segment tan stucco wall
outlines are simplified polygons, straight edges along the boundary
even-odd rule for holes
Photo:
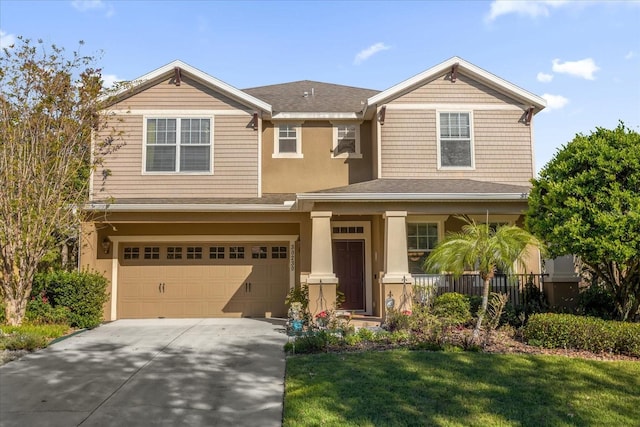
[[[93,223],[83,223],[81,226],[80,251],[80,270],[86,270],[96,272],[103,275],[108,281],[107,293],[111,296],[112,264],[111,255],[113,251],[111,247],[109,254],[104,254],[101,243],[104,236],[100,237],[101,233]],[[111,311],[110,299],[103,305],[103,315],[105,320],[110,319]]]
[[[333,125],[327,121],[305,121],[302,125],[302,150],[303,158],[273,158],[274,148],[274,124],[266,121],[263,124],[262,145],[262,193],[286,193],[307,192],[324,189],[343,186],[372,179],[372,159],[371,122],[363,122],[360,126],[360,133],[362,158],[333,158],[331,151],[333,147]]]

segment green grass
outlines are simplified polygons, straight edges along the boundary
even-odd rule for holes
[[[605,362],[555,356],[523,355],[501,355],[482,353],[454,353],[396,350],[392,351],[336,354],[317,354],[291,357],[287,359],[284,411],[284,426],[513,426],[640,426],[640,362],[626,361]]]
[[[41,348],[46,347],[51,340],[62,336],[69,332],[69,326],[61,324],[46,324],[40,325],[26,324],[19,326],[0,325],[0,350],[27,350],[32,351]]]

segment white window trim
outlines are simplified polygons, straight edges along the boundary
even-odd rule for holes
[[[331,123],[333,127],[333,141],[331,153],[332,158],[336,158],[340,159],[347,158],[358,159],[362,159],[360,131],[361,124],[362,122],[332,122]],[[355,126],[355,153],[341,153],[337,155],[334,154],[338,146],[338,126]]]
[[[437,169],[440,170],[450,171],[463,170],[475,170],[474,126],[474,122],[473,111],[467,110],[445,109],[447,110],[436,110],[436,129],[437,151],[437,163],[438,161]],[[470,144],[471,166],[442,166],[441,161],[440,116],[441,113],[469,113],[470,133]]]
[[[408,215],[406,221],[407,224],[437,224],[437,233],[438,239],[437,244],[443,241],[445,237],[445,221],[448,219],[449,215]],[[408,246],[408,232],[407,235],[407,241],[406,254],[408,258],[411,252],[416,251],[414,252],[427,251],[425,250],[410,250]]]
[[[437,226],[438,244],[445,239],[445,233],[444,226],[448,216],[442,216],[438,215],[434,216],[428,215],[408,215],[406,221],[407,224],[411,223],[414,224],[436,224]],[[407,252],[410,251],[407,245]]]
[[[142,156],[142,175],[195,175],[208,176],[214,174],[214,116],[183,114],[178,115],[143,115],[142,141],[143,145]],[[180,157],[180,147],[179,139],[180,127],[180,119],[210,119],[210,171],[179,171]],[[148,119],[176,119],[176,150],[175,171],[147,171],[146,163],[147,155],[147,123]]]
[[[294,122],[289,121],[285,122],[279,123],[274,124],[274,151],[271,158],[303,158],[302,149],[302,122]],[[279,142],[279,129],[281,125],[285,125],[294,126],[296,130],[296,153],[280,153],[279,150],[280,147]]]

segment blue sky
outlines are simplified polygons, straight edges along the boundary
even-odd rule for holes
[[[640,1],[508,1],[314,2],[111,1],[107,0],[37,1],[0,0],[0,46],[8,46],[19,35],[76,50],[80,39],[86,42],[81,51],[87,54],[102,54],[99,64],[107,81],[134,79],[178,58],[240,89],[251,87],[306,79],[383,90],[454,56],[458,56],[531,92],[547,99],[548,107],[534,119],[537,169],[541,168],[562,145],[573,139],[576,133],[589,133],[598,126],[612,128],[622,119],[629,128],[640,131]]]

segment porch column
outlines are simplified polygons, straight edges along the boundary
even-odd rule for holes
[[[385,225],[385,250],[384,267],[385,273],[382,281],[385,299],[392,298],[395,302],[394,308],[401,310],[411,310],[412,304],[412,291],[413,279],[408,270],[406,221],[407,211],[388,211],[384,213]],[[386,312],[386,305],[383,306]]]
[[[309,287],[309,310],[314,317],[316,313],[328,309],[335,308],[336,298],[336,291],[338,279],[333,270],[332,243],[331,237],[332,237],[330,220],[332,215],[331,211],[317,211],[310,214],[312,221],[311,264],[311,271],[307,279]]]

